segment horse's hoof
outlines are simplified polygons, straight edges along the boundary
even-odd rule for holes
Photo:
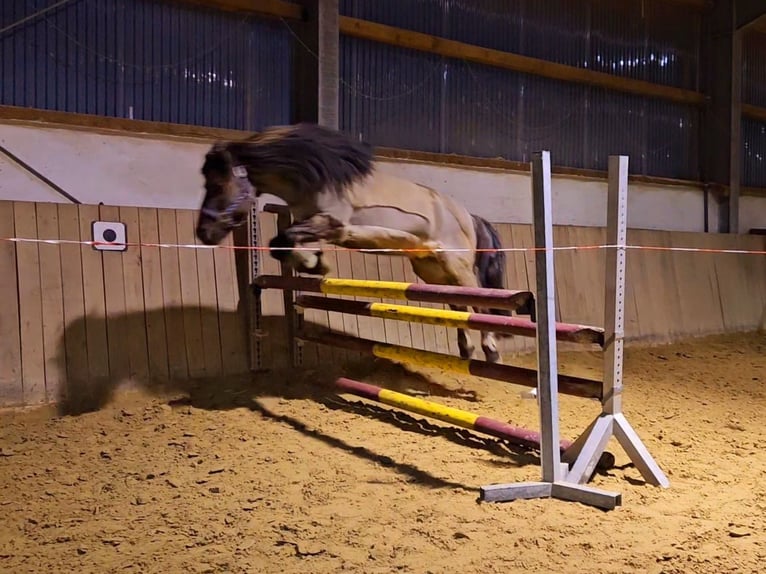
[[[469,360],[473,357],[474,351],[474,349],[462,349],[461,347],[460,351],[460,355],[461,359],[465,360]]]
[[[519,315],[529,315],[531,322],[536,323],[536,305],[534,297],[532,295],[524,305],[517,309],[516,313]]]
[[[269,252],[272,257],[280,262],[284,263],[292,253],[291,248],[295,247],[295,242],[290,238],[283,234],[278,234],[271,239],[269,243]]]
[[[484,352],[486,361],[490,363],[496,363],[500,361],[500,355],[498,351],[496,350],[493,351],[487,350],[485,348]]]
[[[323,276],[325,276],[330,273],[331,269],[324,261],[322,255],[323,255],[321,251],[315,253],[317,260],[315,265],[310,269],[307,270],[308,273]]]

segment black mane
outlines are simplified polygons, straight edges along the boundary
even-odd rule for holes
[[[372,170],[373,150],[369,144],[353,140],[341,132],[315,124],[302,123],[293,125],[269,128],[247,140],[228,143],[227,148],[235,162],[246,167],[255,179],[259,179],[259,175],[275,175],[287,181],[303,192],[316,192],[328,186],[338,190],[370,174]]]

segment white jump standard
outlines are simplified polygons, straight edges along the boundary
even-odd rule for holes
[[[490,485],[481,488],[481,500],[494,502],[547,497],[579,502],[607,509],[621,505],[621,494],[597,489],[585,485],[592,473],[611,436],[615,436],[648,483],[667,488],[670,483],[621,412],[623,346],[624,336],[625,250],[627,231],[627,192],[628,158],[624,156],[609,156],[609,167],[607,243],[609,247],[605,265],[606,291],[603,398],[602,412],[568,450],[561,457],[559,446],[558,376],[555,322],[554,268],[550,154],[544,151],[534,154],[532,164],[532,182],[536,263],[536,278],[538,377],[538,396],[541,424],[541,453],[542,479],[538,482]]]

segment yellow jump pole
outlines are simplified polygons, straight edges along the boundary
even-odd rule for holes
[[[305,308],[375,317],[384,319],[397,320],[449,327],[479,330],[486,330],[513,335],[536,337],[536,324],[528,319],[519,317],[467,312],[442,309],[425,308],[384,303],[344,300],[327,297],[302,295],[297,298],[296,305]],[[594,344],[603,345],[603,330],[595,327],[558,322],[556,326],[556,337],[560,340],[584,344]]]
[[[399,282],[309,277],[296,277],[273,275],[260,275],[254,279],[253,285],[256,290],[265,289],[276,289],[322,293],[328,295],[353,296],[449,304],[494,309],[505,309],[524,314],[534,314],[534,295],[529,291],[515,291],[499,289]]]
[[[470,359],[463,359],[450,355],[384,343],[333,332],[323,332],[311,333],[303,331],[297,334],[298,339],[327,346],[342,348],[406,364],[437,368],[464,374],[477,376],[533,388],[537,386],[537,373],[534,369]],[[559,375],[559,393],[587,398],[601,399],[601,385],[600,381],[565,375]]]
[[[506,440],[513,444],[536,449],[540,446],[540,434],[535,431],[510,425],[493,419],[425,400],[387,389],[341,377],[335,383],[336,387],[346,392],[407,411],[412,412],[464,428],[474,430],[493,437]],[[562,440],[560,446],[562,451],[572,445],[570,441]]]

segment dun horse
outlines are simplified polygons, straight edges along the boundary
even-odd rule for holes
[[[364,250],[392,249],[391,254],[407,256],[415,273],[426,283],[475,287],[503,288],[505,257],[497,232],[485,219],[470,213],[449,198],[428,187],[385,173],[377,168],[370,145],[349,138],[340,132],[313,124],[298,124],[270,128],[246,140],[215,143],[206,155],[202,169],[206,191],[199,214],[196,234],[205,245],[219,244],[232,229],[244,223],[255,197],[266,193],[281,198],[290,210],[294,223],[270,241],[271,255],[298,272],[323,275],[329,272],[320,250],[291,248],[324,242],[344,247]],[[496,362],[500,359],[493,332],[482,332],[481,344],[487,361]],[[461,358],[471,358],[475,349],[464,330],[457,330]],[[474,309],[478,311],[509,315],[509,311]]]

